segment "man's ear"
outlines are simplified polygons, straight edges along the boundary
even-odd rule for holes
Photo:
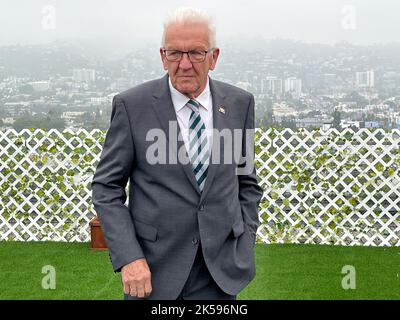
[[[212,56],[211,61],[210,70],[214,70],[216,66],[217,61],[219,56],[220,50],[219,48],[214,48],[212,52]]]
[[[160,48],[160,55],[164,70],[168,71],[166,70],[168,70],[167,62],[165,58],[164,51],[163,53],[163,48]]]

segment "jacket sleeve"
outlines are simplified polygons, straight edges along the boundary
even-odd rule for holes
[[[107,132],[99,162],[91,184],[93,204],[99,218],[105,237],[114,271],[119,273],[123,266],[137,259],[144,257],[142,250],[136,236],[135,228],[128,208],[125,204],[126,198],[125,188],[134,164],[135,156],[131,128],[126,108],[123,100],[117,94],[113,100],[110,126]]]
[[[263,194],[262,188],[258,185],[254,161],[254,131],[255,125],[254,96],[251,95],[245,123],[245,131],[243,134],[242,152],[245,162],[238,167],[246,167],[246,170],[243,170],[242,174],[238,173],[239,187],[239,200],[244,222],[249,228],[252,235],[255,241],[257,229],[259,225],[258,211],[258,207]]]

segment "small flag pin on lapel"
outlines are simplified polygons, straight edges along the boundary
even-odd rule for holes
[[[220,106],[218,110],[220,112],[223,114],[225,114],[225,112],[226,112],[224,107],[222,106]]]

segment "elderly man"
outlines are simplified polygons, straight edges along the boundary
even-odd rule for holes
[[[163,78],[147,82],[115,96],[113,101],[111,121],[97,169],[92,182],[93,202],[103,228],[114,271],[122,273],[122,284],[126,299],[233,299],[255,277],[254,246],[258,224],[258,205],[263,192],[257,183],[254,166],[249,170],[237,171],[250,163],[253,159],[243,155],[255,141],[243,133],[240,140],[241,152],[241,162],[227,160],[234,147],[216,142],[216,135],[223,130],[230,132],[237,130],[245,131],[254,129],[254,98],[250,93],[230,85],[209,78],[208,72],[215,68],[220,51],[215,45],[215,27],[210,17],[203,11],[192,9],[178,9],[166,20],[160,53],[163,66],[167,73]],[[168,144],[165,150],[149,151],[155,146],[154,131],[163,133]],[[126,196],[125,189],[128,179],[130,183],[129,194],[129,205],[125,206]],[[178,134],[173,133],[174,123]]]

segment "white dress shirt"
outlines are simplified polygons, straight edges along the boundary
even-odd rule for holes
[[[192,110],[186,105],[190,99],[190,98],[183,94],[173,87],[173,86],[169,77],[169,84],[171,95],[172,100],[175,110],[178,122],[182,136],[187,152],[189,153],[189,120]],[[205,88],[203,91],[195,100],[200,103],[199,112],[202,120],[205,126],[209,145],[209,150],[211,150],[212,142],[213,117],[212,108],[212,98],[209,86],[209,79],[207,76],[207,83]]]

